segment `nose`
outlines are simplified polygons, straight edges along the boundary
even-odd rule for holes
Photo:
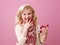
[[[26,16],[27,20],[29,17],[27,14]]]

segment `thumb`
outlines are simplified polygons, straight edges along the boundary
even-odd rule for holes
[[[26,20],[26,24],[28,21],[29,20]]]

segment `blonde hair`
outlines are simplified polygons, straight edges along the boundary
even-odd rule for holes
[[[23,5],[20,7],[19,7],[15,20],[17,25],[18,22],[18,24],[22,24],[22,20],[21,15],[23,13],[24,9],[30,9],[32,12],[32,17],[34,21],[35,25],[37,21],[37,18],[34,13],[35,13],[34,9],[30,6],[26,4],[24,5]]]

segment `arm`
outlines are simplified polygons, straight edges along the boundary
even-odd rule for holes
[[[32,22],[28,21],[28,23],[26,20],[26,24],[25,22],[24,26],[19,25],[17,24],[15,28],[15,31],[17,39],[20,45],[24,45],[27,39],[27,33],[29,28],[33,25]]]
[[[15,29],[15,33],[18,41],[20,45],[24,45],[27,38],[23,32],[22,33],[23,28],[21,26],[17,25],[16,25]]]

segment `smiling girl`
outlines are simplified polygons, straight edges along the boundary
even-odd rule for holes
[[[33,8],[31,6],[27,5],[21,5],[23,6],[19,7],[16,18],[16,24],[15,31],[17,39],[17,44],[15,45],[40,45],[45,42],[47,35],[48,30],[48,26],[42,27],[40,30],[40,26],[37,24],[37,17],[35,16],[35,12]],[[46,27],[46,28],[45,29],[45,27]]]

